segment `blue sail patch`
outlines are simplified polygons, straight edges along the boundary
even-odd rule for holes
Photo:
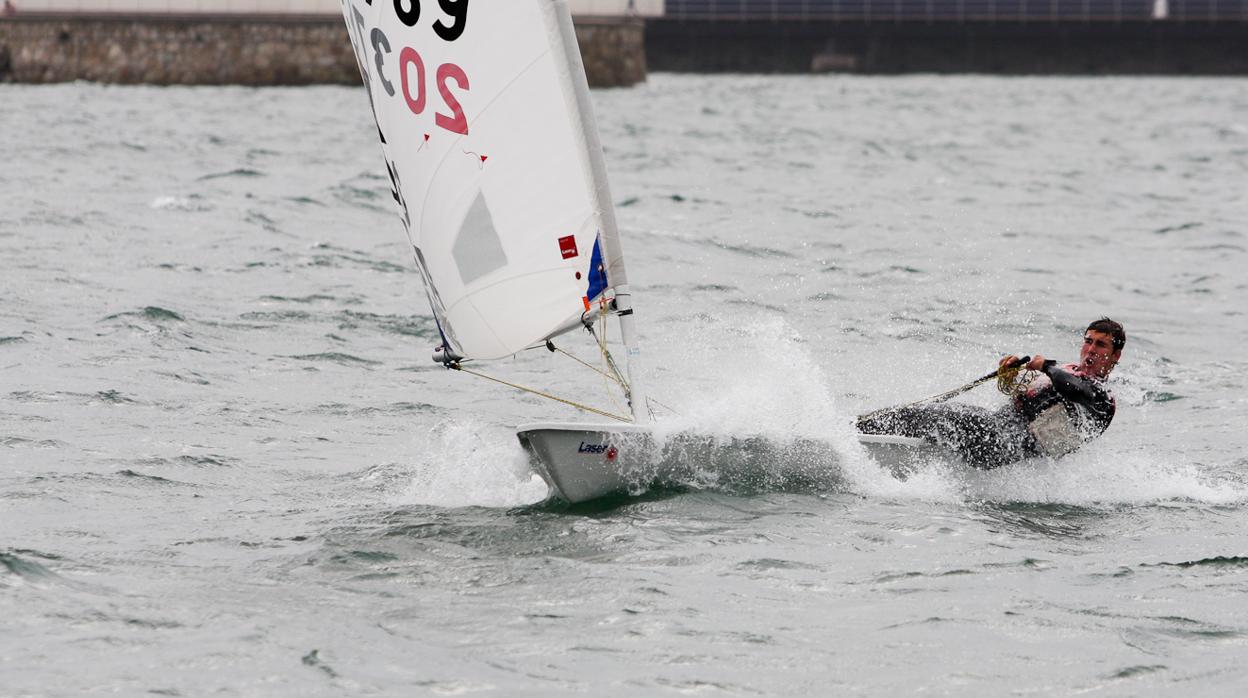
[[[588,289],[585,296],[591,301],[597,298],[608,287],[608,281],[602,256],[600,238],[596,237],[591,256],[588,274]]]

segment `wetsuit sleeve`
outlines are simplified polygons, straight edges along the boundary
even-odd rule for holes
[[[1102,429],[1112,420],[1115,410],[1114,400],[1107,391],[1095,382],[1084,377],[1072,374],[1047,362],[1042,371],[1050,378],[1053,387],[1063,400],[1080,406],[1087,410]]]

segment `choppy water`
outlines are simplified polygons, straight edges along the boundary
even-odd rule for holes
[[[681,413],[667,423],[724,436],[748,430],[778,447],[814,436],[841,445],[839,464],[780,457],[743,474],[705,471],[688,487],[576,509],[535,506],[545,493],[510,431],[519,422],[574,416],[561,407],[444,371],[427,360],[435,332],[394,211],[361,89],[217,89],[0,86],[0,695],[549,695],[577,693],[734,695],[1095,693],[1232,695],[1244,686],[1248,625],[1247,398],[1248,82],[1241,80],[656,76],[642,88],[595,93],[655,396]],[[882,472],[845,438],[852,414],[948,389],[990,370],[1006,351],[1073,357],[1082,324],[1104,312],[1126,323],[1130,339],[1114,382],[1120,414],[1102,440],[1067,459],[971,473],[937,464],[902,482]],[[567,392],[601,393],[593,376],[536,354],[496,364],[493,372]]]

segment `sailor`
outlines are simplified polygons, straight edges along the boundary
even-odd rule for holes
[[[921,405],[893,408],[858,418],[858,431],[870,434],[884,434],[926,438],[957,451],[972,466],[989,469],[1037,455],[1057,457],[1070,453],[1105,431],[1115,414],[1115,399],[1104,384],[1120,358],[1127,337],[1122,325],[1106,317],[1092,322],[1085,330],[1078,362],[1060,366],[1038,354],[1017,368],[1018,357],[1010,355],[999,360],[998,386],[1013,396],[1010,404],[995,411],[968,405]],[[1020,368],[1030,372],[1031,379],[1021,383],[1012,383]]]

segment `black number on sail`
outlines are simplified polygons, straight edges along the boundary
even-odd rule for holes
[[[391,46],[385,34],[379,28],[373,28],[370,34],[372,45],[374,51],[377,76],[386,92],[390,96],[395,96],[395,90],[392,84],[385,77],[383,63],[384,55],[391,53]],[[384,54],[381,51],[384,47]]]
[[[373,114],[378,133],[381,143],[386,144],[387,142],[385,135],[381,128],[379,117],[378,119],[376,108],[371,89],[366,89],[366,93],[368,97],[371,110]]]
[[[396,15],[401,22],[408,27],[412,27],[416,25],[420,16],[420,0],[406,0],[410,5],[410,9],[406,11],[403,7],[404,0],[392,0]]]
[[[370,78],[369,73],[366,67],[366,56],[364,46],[363,30],[367,29],[364,18],[360,11],[351,5],[351,15],[354,22],[352,26],[349,22],[349,30],[354,29],[358,41],[353,40],[352,44],[365,87],[371,91]]]
[[[402,189],[396,165],[387,159],[386,162],[387,170],[392,183],[392,195],[395,200],[400,206],[402,213],[401,220],[409,234],[411,222],[410,214]]]
[[[434,30],[444,41],[455,41],[461,36],[466,25],[466,18],[469,0],[439,0],[439,4],[444,12],[455,21],[448,27],[440,20],[434,24]]]

